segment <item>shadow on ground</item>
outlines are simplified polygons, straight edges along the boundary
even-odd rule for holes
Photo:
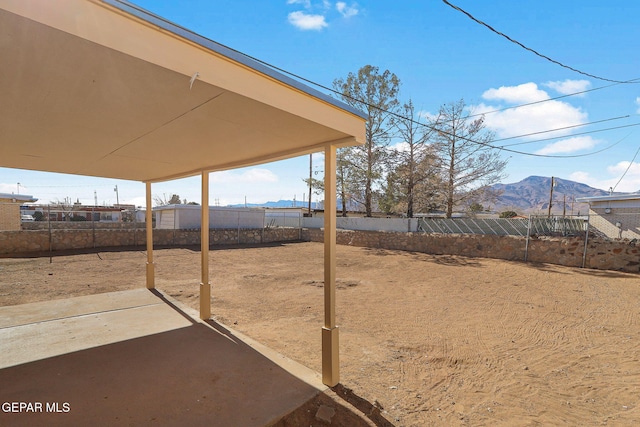
[[[69,299],[64,307],[55,301],[8,307],[2,315],[10,316],[18,310],[18,319],[8,318],[5,327],[0,326],[11,356],[0,353],[0,397],[3,407],[0,413],[0,425],[23,426],[75,426],[148,425],[295,426],[316,424],[329,418],[332,425],[359,426],[389,426],[372,405],[342,388],[321,392],[317,384],[296,369],[285,368],[260,352],[233,331],[214,321],[201,323],[193,319],[169,298],[157,290],[151,290],[152,298],[144,297],[145,289]],[[173,318],[162,328],[134,337],[126,332],[141,326],[158,324],[148,310],[159,310],[162,319]],[[142,301],[112,307],[104,300],[111,295],[120,302],[143,297]],[[69,349],[61,352],[47,352],[52,347]],[[18,402],[14,410],[10,402]],[[50,335],[51,327],[58,332]]]

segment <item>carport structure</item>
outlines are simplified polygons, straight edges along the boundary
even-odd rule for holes
[[[338,330],[335,321],[336,149],[342,147],[364,143],[364,114],[234,51],[121,0],[0,0],[0,95],[0,166],[14,168],[140,181],[146,183],[147,225],[147,289],[155,287],[153,250],[151,189],[152,183],[196,175],[201,175],[202,199],[200,317],[207,320],[211,315],[211,287],[209,279],[209,173],[323,151],[325,158],[325,211],[333,214],[325,215],[324,324],[322,331],[322,379],[330,387],[339,383]]]

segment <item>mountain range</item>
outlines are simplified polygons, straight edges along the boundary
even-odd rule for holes
[[[531,176],[518,182],[509,184],[496,184],[491,187],[501,192],[497,202],[489,209],[498,212],[513,210],[520,214],[539,214],[548,212],[551,193],[551,177]],[[552,212],[558,214],[566,213],[568,216],[588,213],[588,204],[575,202],[576,198],[609,195],[609,192],[591,187],[585,184],[559,178],[554,178]]]
[[[494,212],[500,212],[511,210],[521,214],[544,214],[548,212],[551,188],[551,177],[531,176],[515,183],[503,184],[496,184],[491,187],[501,192],[496,202],[490,205],[484,205],[485,209]],[[588,203],[576,203],[575,199],[583,197],[602,196],[609,195],[607,191],[594,188],[578,182],[554,177],[552,212],[558,214],[576,215],[588,213]],[[273,208],[294,207],[308,207],[307,202],[303,202],[291,200],[280,200],[257,204],[243,204],[231,205],[231,207],[268,207]],[[319,207],[314,201],[311,208]]]

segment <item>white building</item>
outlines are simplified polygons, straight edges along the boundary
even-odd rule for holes
[[[300,227],[303,213],[303,209],[275,209],[253,208],[237,208],[209,206],[209,228],[250,228],[277,227]],[[157,229],[200,229],[201,217],[201,207],[197,205],[174,204],[154,208]]]
[[[621,238],[636,239],[640,238],[640,194],[626,194],[622,195],[614,195],[577,198],[577,202],[589,203],[590,226],[591,225],[610,238]]]

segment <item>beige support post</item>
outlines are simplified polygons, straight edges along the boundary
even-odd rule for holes
[[[146,285],[147,289],[155,289],[155,278],[153,256],[153,216],[152,207],[151,184],[150,182],[146,182],[146,210],[145,215],[147,257],[146,270]]]
[[[211,285],[209,279],[209,172],[202,172],[201,217],[201,272],[200,295],[200,318],[204,320],[211,318]]]
[[[336,270],[336,146],[330,145],[325,148],[324,218],[324,326],[322,330],[322,377],[323,383],[331,387],[336,386],[340,382],[339,367],[339,341],[338,328],[335,323],[335,296],[336,284],[335,280]]]

